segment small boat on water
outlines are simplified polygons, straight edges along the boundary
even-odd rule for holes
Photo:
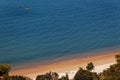
[[[22,8],[26,10],[30,10],[32,9],[28,7],[24,8],[23,6],[18,6],[16,7],[20,9],[21,8]]]
[[[22,6],[17,6],[17,8],[22,8]]]
[[[25,10],[31,10],[31,8],[25,8]]]

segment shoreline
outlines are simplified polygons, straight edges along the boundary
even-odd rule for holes
[[[13,71],[26,68],[31,67],[41,66],[39,65],[43,66],[55,63],[60,62],[68,61],[71,60],[76,59],[80,59],[96,56],[100,56],[101,55],[113,53],[118,52],[120,52],[120,46],[118,47],[119,46],[115,47],[110,47],[112,48],[108,47],[110,48],[95,49],[90,51],[86,51],[79,53],[74,53],[76,54],[72,53],[68,55],[69,54],[62,56],[61,56],[54,58],[56,57],[52,58],[49,58],[45,60],[42,60],[38,59],[26,61],[22,62],[12,65],[12,71]]]
[[[110,52],[105,53],[104,51],[104,54],[94,55],[87,57],[73,59],[69,60],[65,60],[58,62],[48,64],[44,65],[39,65],[39,64],[36,66],[32,66],[25,68],[20,69],[11,71],[10,74],[11,75],[21,75],[29,77],[33,79],[35,79],[36,76],[42,74],[44,74],[50,71],[55,72],[57,72],[59,74],[63,73],[67,73],[71,71],[75,71],[79,69],[79,67],[86,68],[84,67],[88,64],[86,63],[93,62],[96,67],[100,67],[99,68],[100,71],[100,68],[103,68],[99,66],[103,66],[102,65],[106,66],[106,64],[111,64],[115,63],[115,58],[113,57],[117,54],[120,54],[120,51],[110,51],[112,52]]]

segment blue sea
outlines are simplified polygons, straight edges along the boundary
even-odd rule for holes
[[[41,63],[44,63],[44,61],[54,61],[54,59],[58,59],[65,56],[66,56],[68,59],[70,55],[80,54],[82,56],[87,55],[84,53],[83,55],[83,52],[106,48],[116,47],[120,46],[120,0],[0,0],[0,63],[6,63],[14,65],[22,63],[24,63],[30,64],[31,60],[32,62],[37,61]]]

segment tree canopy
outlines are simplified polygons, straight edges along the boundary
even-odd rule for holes
[[[86,67],[87,70],[92,71],[94,68],[94,66],[92,62],[88,63],[88,65]]]
[[[83,70],[85,69],[80,68],[77,72],[74,77],[74,80],[96,80],[94,79],[98,80],[99,78],[97,74],[89,71],[87,70]]]
[[[116,55],[115,57],[116,59],[116,63],[112,65],[110,65],[110,67],[106,69],[102,72],[98,74],[97,73],[92,71],[94,68],[94,66],[92,62],[88,63],[86,67],[86,69],[80,68],[79,69],[76,73],[73,79],[74,80],[120,80],[120,55]],[[18,75],[14,76],[9,76],[9,74],[11,67],[9,64],[0,64],[0,80],[33,80],[27,77]],[[60,79],[58,73],[54,72],[50,72],[42,75],[38,75],[36,78],[36,80],[70,80],[68,74],[65,75],[67,76],[62,76]]]
[[[11,68],[12,67],[8,64],[0,64],[0,76],[7,75],[8,75],[9,72]]]

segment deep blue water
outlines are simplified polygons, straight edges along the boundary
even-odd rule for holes
[[[74,54],[83,53],[81,52],[111,47],[120,46],[120,0],[0,0],[0,63],[7,63],[14,64],[24,62],[28,62],[32,60],[38,60],[43,61],[49,59],[56,59],[63,56],[67,55],[69,58],[69,55]],[[28,8],[28,7],[32,9],[31,10],[27,10],[24,8]],[[22,8],[17,8],[17,6],[22,6]]]

